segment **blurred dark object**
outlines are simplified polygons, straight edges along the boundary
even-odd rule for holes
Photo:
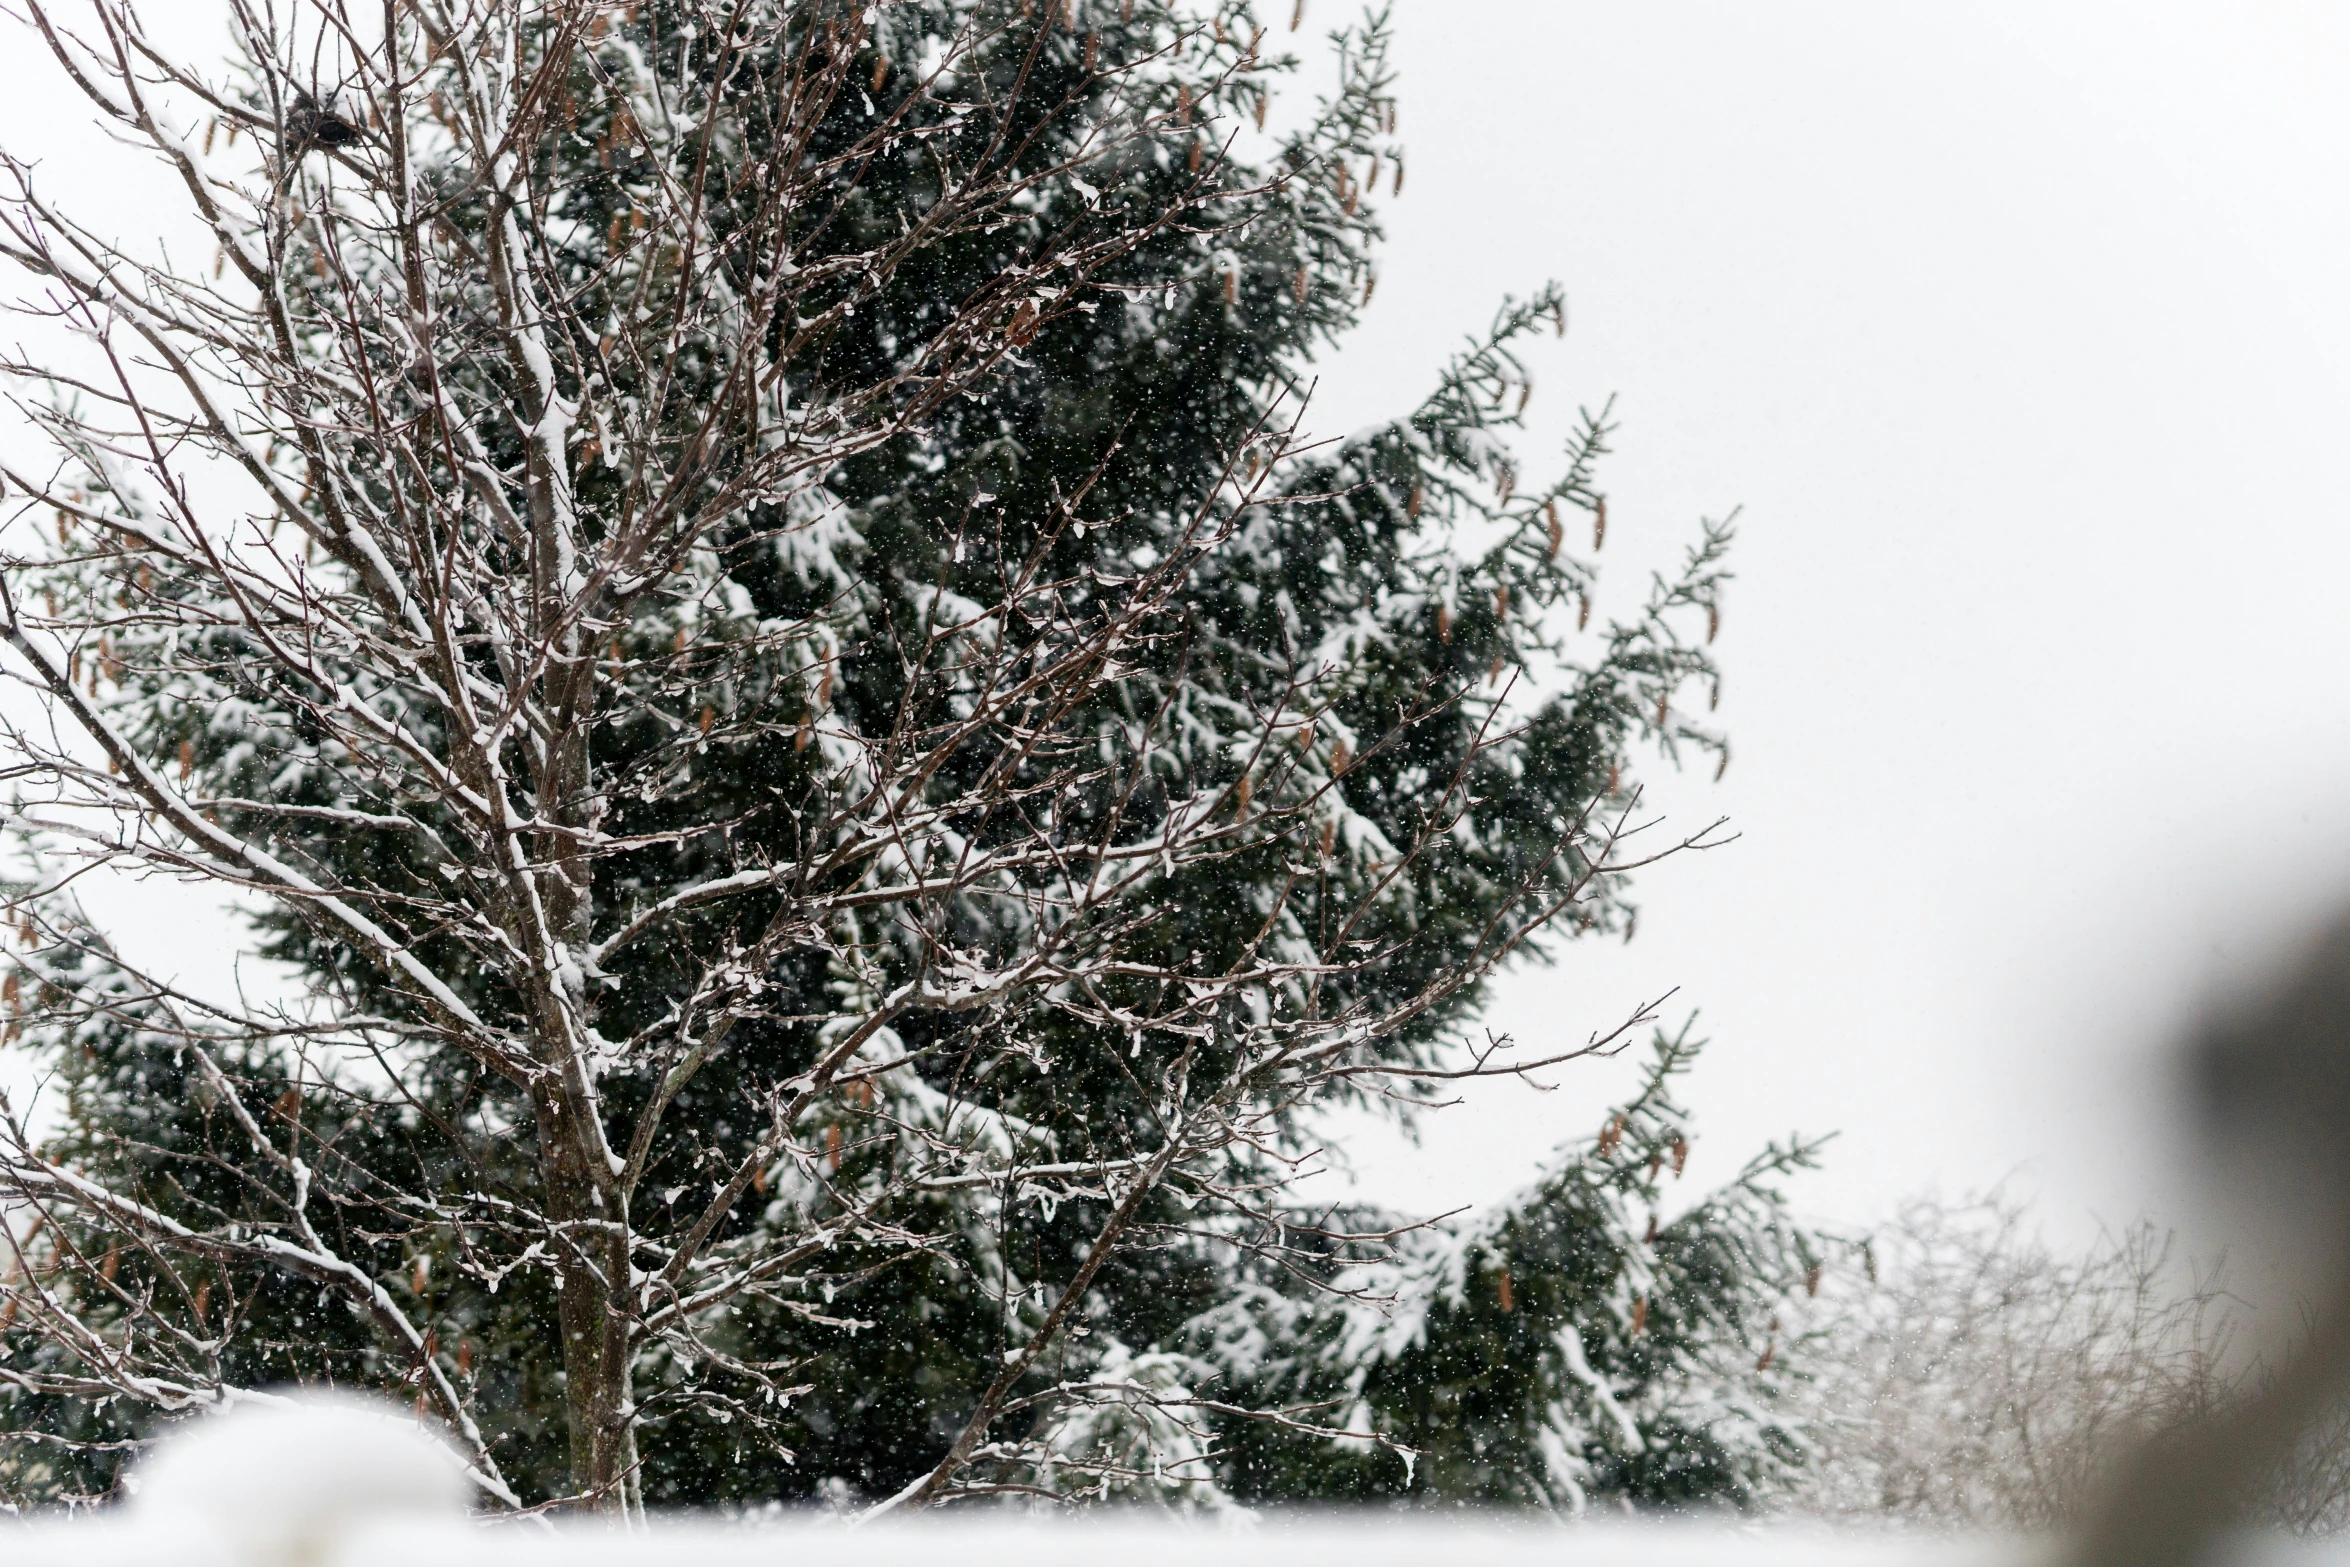
[[[363,139],[364,132],[331,104],[322,105],[307,94],[297,94],[286,118],[284,144],[290,156],[299,158],[315,148],[337,149]]]
[[[2301,1221],[2284,1234],[2285,1257],[2307,1292],[2306,1335],[2297,1351],[2253,1395],[2159,1434],[2122,1462],[2089,1519],[2075,1558],[2082,1567],[2183,1567],[2216,1559],[2218,1538],[2238,1517],[2261,1481],[2290,1459],[2299,1441],[2350,1385],[2350,918],[2335,923],[2302,961],[2263,993],[2217,1019],[2196,1042],[2190,1056],[2191,1085],[2213,1175],[2232,1200],[2250,1199]]]

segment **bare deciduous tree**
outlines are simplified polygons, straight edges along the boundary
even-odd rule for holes
[[[1356,211],[1346,176],[1297,160],[1235,185],[1194,107],[1248,87],[1258,40],[1220,20],[1111,53],[1061,8],[835,4],[827,0],[465,0],[229,0],[244,76],[228,87],[158,47],[126,0],[94,0],[73,19],[28,0],[22,14],[123,141],[164,161],[220,252],[209,277],[124,249],[74,220],[27,161],[7,156],[0,246],[92,350],[90,373],[8,365],[55,463],[14,465],[0,632],[40,711],[5,734],[15,830],[52,856],[18,903],[25,979],[12,1026],[56,1045],[127,1032],[177,1072],[150,1091],[202,1105],[210,1150],[125,1139],[98,1162],[48,1147],[23,1106],[8,1112],[0,1189],[22,1212],[6,1311],[49,1349],[0,1373],[21,1389],[182,1410],[255,1394],[232,1374],[253,1278],[290,1280],[359,1314],[496,1498],[522,1505],[477,1422],[463,1357],[416,1305],[434,1258],[492,1290],[552,1279],[576,1498],[633,1507],[649,1357],[676,1371],[660,1391],[757,1428],[788,1406],[795,1368],[731,1355],[723,1324],[748,1299],[820,1317],[834,1285],[942,1243],[926,1199],[971,1190],[1095,1204],[1084,1253],[1046,1296],[1005,1301],[1011,1347],[943,1455],[886,1507],[967,1492],[974,1463],[1042,1453],[1065,1474],[1096,1462],[1020,1411],[1150,1401],[1134,1378],[1022,1393],[1148,1205],[1173,1199],[1233,1245],[1283,1245],[1268,1189],[1315,1104],[1541,1064],[1499,1049],[1447,1066],[1410,1041],[1550,922],[1605,920],[1617,880],[1676,844],[1636,849],[1614,774],[1507,876],[1466,933],[1397,918],[1522,744],[1500,653],[1478,679],[1389,682],[1358,636],[1295,646],[1233,678],[1191,609],[1202,580],[1292,510],[1362,493],[1418,518],[1423,481],[1300,450],[1292,405],[1269,407],[1209,493],[1156,520],[1073,491],[1031,516],[971,493],[917,573],[848,564],[832,475],[951,416],[1056,323],[1111,299],[1139,312],[1177,286],[1127,265],[1169,232],[1214,255],[1241,197]],[[309,976],[298,995],[235,1007],[138,969],[60,897],[93,866],[195,879],[253,901]],[[1549,491],[1525,490],[1481,448],[1427,457],[1474,465],[1506,524],[1477,611],[1516,666],[1546,650],[1538,611],[1589,590],[1559,547],[1559,504],[1600,507],[1582,464]],[[1667,709],[1703,656],[1659,632],[1666,612],[1711,606],[1719,536],[1615,643],[1604,673],[1633,730],[1714,744]],[[1046,1138],[989,1094],[991,1079],[1064,1070],[1068,1051],[1129,1091],[1138,1112]],[[1166,901],[1230,865],[1277,884],[1232,954],[1168,950]],[[860,323],[901,271],[949,248],[984,259],[939,310],[895,318],[878,368]],[[678,1115],[716,1062],[781,1029],[808,1043],[717,1114]],[[800,610],[776,614],[745,586],[767,572],[801,584]],[[1082,113],[1074,149],[1037,162],[1038,124]],[[1506,394],[1490,351],[1446,395]],[[1349,791],[1373,775],[1410,807],[1379,816]],[[1645,1018],[1537,1055],[1553,1062],[1608,1047]],[[1082,209],[1035,220],[1046,187],[1093,192]],[[1152,530],[1113,561],[1084,542],[1121,527]],[[1181,285],[1236,300],[1234,272],[1206,270]],[[918,171],[919,189],[875,195],[879,169]],[[1142,167],[1189,170],[1171,186],[1122,184]]]

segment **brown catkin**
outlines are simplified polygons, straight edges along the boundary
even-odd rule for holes
[[[1301,307],[1307,303],[1309,288],[1309,275],[1308,268],[1301,264],[1296,269],[1293,282],[1293,291],[1296,303]]]
[[[182,738],[178,747],[177,757],[180,783],[185,784],[191,778],[194,750],[191,738]]]
[[[1374,293],[1378,279],[1377,272],[1367,274],[1362,302],[1366,306],[1370,303]]]
[[[120,1248],[109,1248],[100,1265],[100,1275],[110,1285],[116,1280],[120,1265]]]
[[[870,80],[870,92],[877,94],[881,92],[891,69],[891,63],[886,55],[878,55]]]
[[[1510,586],[1506,581],[1496,586],[1495,609],[1497,619],[1506,620],[1508,615],[1510,603]]]
[[[1725,776],[1730,754],[1728,746],[1724,745],[1721,752],[1713,778],[1715,782],[1719,782]]]
[[[204,1320],[208,1313],[212,1285],[210,1279],[200,1281],[194,1293],[193,1304],[194,1314],[200,1323]]]
[[[1192,103],[1191,91],[1187,84],[1181,84],[1178,89],[1177,112],[1177,124],[1187,126],[1190,122]]]
[[[461,1337],[456,1356],[456,1364],[458,1372],[461,1376],[469,1376],[472,1370],[473,1358],[473,1341],[468,1337]]]
[[[1252,791],[1252,777],[1244,772],[1237,780],[1234,791],[1236,817],[1245,818],[1248,812]]]
[[[1822,1266],[1815,1261],[1807,1270],[1805,1278],[1805,1289],[1807,1297],[1817,1297],[1822,1275]]]
[[[1352,754],[1346,742],[1342,739],[1334,743],[1331,759],[1330,770],[1333,776],[1342,775],[1351,766]]]
[[[1293,32],[1301,28],[1306,9],[1306,0],[1295,0],[1292,20],[1290,25]]]
[[[1514,1302],[1512,1276],[1505,1266],[1499,1273],[1497,1280],[1497,1303],[1501,1313],[1508,1314],[1514,1312]]]
[[[1545,502],[1545,514],[1548,526],[1548,549],[1546,558],[1555,560],[1563,540],[1563,529],[1558,513],[1556,500],[1554,498]]]
[[[837,1123],[827,1126],[825,1136],[825,1156],[828,1169],[837,1173],[841,1162],[843,1139],[841,1127]]]
[[[1448,605],[1440,601],[1436,607],[1436,626],[1441,641],[1449,643],[1451,632],[1451,613]]]
[[[1756,1371],[1761,1372],[1768,1371],[1775,1360],[1775,1339],[1766,1344],[1766,1348],[1756,1363]]]
[[[1407,515],[1414,520],[1420,515],[1424,498],[1424,483],[1415,482],[1410,492],[1407,507]]]
[[[1222,275],[1222,286],[1224,300],[1227,306],[1235,305],[1237,301],[1238,287],[1238,277],[1236,269],[1227,268]]]
[[[1269,94],[1260,93],[1256,100],[1254,112],[1255,127],[1260,132],[1264,130],[1269,106]]]
[[[1718,635],[1720,627],[1720,612],[1717,605],[1709,604],[1707,608],[1708,627],[1706,641],[1710,645]]]
[[[1632,1336],[1638,1336],[1644,1332],[1649,1308],[1649,1300],[1645,1294],[1636,1299],[1632,1313],[1630,1329]]]
[[[715,716],[714,707],[708,704],[704,704],[700,711],[698,722],[698,730],[701,735],[706,736],[710,733],[714,723]]]
[[[1098,32],[1089,32],[1086,37],[1083,56],[1083,69],[1089,76],[1095,73],[1098,68],[1100,36]]]
[[[1685,1137],[1676,1137],[1671,1148],[1671,1164],[1673,1173],[1677,1177],[1683,1173],[1689,1150],[1689,1145]]]

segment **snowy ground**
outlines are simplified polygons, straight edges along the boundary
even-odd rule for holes
[[[869,1567],[928,1566],[950,1558],[959,1567],[1145,1567],[1212,1562],[1219,1567],[1410,1567],[1453,1562],[1514,1567],[1707,1567],[1720,1562],[1742,1567],[1979,1567],[2046,1560],[2046,1548],[1997,1542],[1679,1526],[1506,1527],[1490,1521],[1393,1523],[1328,1519],[1263,1521],[1239,1531],[1119,1523],[1061,1527],[980,1525],[878,1528],[858,1535],[850,1552],[837,1530],[770,1529],[721,1531],[672,1525],[639,1536],[576,1532],[524,1536],[510,1529],[491,1534],[457,1528],[385,1527],[356,1535],[327,1553],[300,1555],[201,1554],[190,1537],[134,1528],[91,1525],[38,1532],[30,1555],[11,1544],[10,1561],[92,1567],[169,1560],[184,1567],[305,1563],[305,1567],[491,1567],[541,1567],[643,1567],[671,1563],[725,1567],[848,1554]]]
[[[251,1406],[189,1427],[141,1465],[129,1506],[95,1518],[0,1529],[0,1560],[23,1567],[128,1567],[162,1561],[183,1567],[728,1567],[784,1561],[852,1559],[863,1567],[1190,1567],[1402,1567],[1457,1562],[1493,1567],[2053,1567],[2061,1558],[2054,1542],[1706,1521],[1642,1523],[1619,1519],[1573,1522],[1469,1513],[1450,1518],[1323,1514],[1097,1515],[1085,1523],[1023,1521],[1000,1513],[860,1527],[837,1517],[750,1527],[671,1518],[631,1532],[528,1521],[486,1527],[465,1521],[468,1489],[455,1457],[391,1404],[314,1400]],[[2242,1541],[2231,1563],[2350,1564],[2350,1550],[2272,1539]]]

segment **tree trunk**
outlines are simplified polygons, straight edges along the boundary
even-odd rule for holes
[[[617,1517],[634,1513],[639,1495],[633,1428],[632,1370],[625,1296],[629,1281],[624,1215],[612,1212],[584,1158],[584,1142],[560,1098],[543,1095],[538,1115],[548,1213],[563,1228],[567,1247],[558,1274],[558,1317],[561,1333],[572,1488],[590,1509]]]

